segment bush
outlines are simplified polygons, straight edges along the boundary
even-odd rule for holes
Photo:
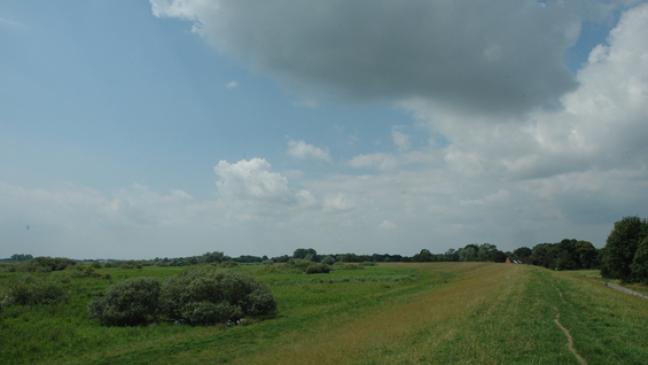
[[[90,266],[76,266],[71,275],[74,277],[81,278],[98,278],[103,276],[97,272],[96,272],[94,268]]]
[[[161,301],[161,308],[163,313],[168,319],[188,322],[194,324],[211,324],[239,318],[245,315],[262,315],[271,314],[276,311],[276,303],[269,289],[251,278],[234,273],[221,273],[201,271],[193,271],[168,280],[162,288]],[[225,318],[224,313],[230,313],[230,318]],[[234,309],[239,308],[240,313]]]
[[[338,267],[338,265],[341,270],[360,270],[365,268],[359,264],[355,263],[345,263],[343,264],[339,264],[335,266]]]
[[[335,264],[336,260],[331,256],[327,256],[322,259],[321,263],[328,265],[332,265]]]
[[[288,265],[289,265],[296,269],[300,271],[305,271],[313,262],[309,260],[303,259],[291,259],[288,261]]]
[[[3,301],[5,305],[15,304],[20,305],[51,304],[62,302],[66,299],[67,296],[65,290],[58,284],[53,282],[35,279],[31,277],[28,277],[24,279],[13,283],[9,286],[7,294]]]
[[[76,264],[76,261],[67,258],[53,257],[37,257],[26,264],[27,271],[36,272],[45,272],[58,271],[65,270],[68,266],[72,266]]]
[[[103,297],[97,299],[91,303],[89,310],[92,317],[98,319],[103,325],[115,325],[120,326],[144,324],[149,322],[155,319],[159,311],[160,300],[160,284],[156,279],[142,278],[137,278],[124,281],[113,286],[108,289]]]
[[[305,271],[306,275],[307,274],[330,273],[330,268],[328,265],[320,263],[313,263],[308,266]]]
[[[227,302],[212,303],[207,301],[199,302],[190,303],[184,307],[182,315],[185,320],[192,324],[204,324],[206,325],[226,322],[232,320],[238,320],[243,316],[243,312],[240,306],[234,305]]]

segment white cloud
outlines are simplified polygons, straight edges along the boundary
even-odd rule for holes
[[[151,0],[153,14],[159,17],[173,17],[192,21],[195,31],[220,50],[244,60],[254,67],[270,74],[288,85],[301,97],[308,95],[331,94],[359,99],[398,100],[413,97],[420,97],[467,109],[501,113],[526,111],[538,106],[554,106],[560,95],[576,87],[576,83],[564,63],[565,53],[578,39],[582,22],[603,20],[615,6],[607,1],[576,0],[570,1],[551,0],[540,3],[534,0],[473,1],[469,2],[416,0],[397,5],[389,0],[361,0],[357,1],[331,0],[314,7],[309,3],[297,0],[263,1]],[[377,34],[375,24],[383,25]]]
[[[234,89],[238,87],[239,85],[238,81],[233,80],[226,83],[225,86],[228,89]]]
[[[356,168],[369,168],[383,170],[389,170],[398,167],[398,163],[397,159],[393,156],[389,154],[383,153],[372,153],[370,154],[363,154],[355,156],[349,161],[349,166]]]
[[[331,29],[331,18],[302,8],[313,4],[279,3],[257,5],[259,14],[247,8],[247,2],[152,1],[154,14],[193,19],[197,32],[227,52],[239,54],[284,81],[302,83],[312,80],[315,87],[345,88],[350,96],[405,100],[399,104],[429,128],[430,136],[442,136],[446,142],[420,148],[401,136],[391,136],[399,152],[358,154],[346,166],[367,169],[360,174],[333,173],[313,178],[298,171],[277,171],[263,158],[218,163],[215,167],[217,196],[201,200],[179,189],[161,193],[138,184],[109,193],[82,187],[35,189],[0,183],[0,254],[20,252],[81,257],[142,257],[199,254],[204,251],[223,250],[229,254],[284,254],[305,243],[322,252],[388,252],[412,254],[425,247],[438,252],[470,242],[492,241],[504,249],[573,237],[603,244],[613,221],[625,215],[648,215],[648,66],[648,42],[648,5],[641,5],[625,12],[606,44],[597,47],[574,79],[563,74],[564,49],[572,43],[582,17],[574,8],[589,8],[581,2],[548,2],[544,9],[534,1],[492,2],[413,2],[407,5],[376,2],[363,13],[344,12],[339,29]],[[299,141],[290,141],[287,152],[294,157],[331,161],[328,150]],[[266,41],[279,18],[291,14],[296,18],[306,12],[307,20],[276,30],[283,47]],[[471,6],[471,14],[420,24],[417,16],[442,17],[447,11],[429,15],[430,10],[464,9]],[[374,39],[364,31],[364,24],[388,24],[386,38]],[[482,80],[457,79],[454,68],[485,72]],[[466,61],[458,62],[454,54],[443,54],[450,40],[458,41],[457,52],[467,54]],[[338,20],[342,2],[333,1],[320,7]],[[512,99],[515,113],[498,113],[510,94],[520,94]],[[494,28],[478,32],[460,33],[465,23],[481,31],[490,20]],[[494,109],[481,114],[479,96],[483,94]],[[346,40],[350,24],[361,24],[359,32]],[[304,44],[318,35],[330,35],[320,43]],[[259,32],[259,44],[243,39]],[[366,60],[380,60],[379,64],[361,67]],[[550,101],[553,108],[530,108]],[[511,11],[522,12],[519,18],[504,16]],[[509,52],[521,52],[521,59],[512,59]],[[488,94],[502,86],[504,91],[496,96]],[[416,80],[431,65],[438,67]],[[457,108],[464,100],[470,107]],[[345,80],[351,71],[360,73]],[[412,36],[412,43],[399,42]],[[511,79],[501,77],[511,70]],[[493,15],[508,6],[502,15]],[[322,76],[330,72],[330,82]],[[486,39],[471,39],[474,34]]]
[[[323,209],[330,211],[339,211],[343,212],[352,210],[354,208],[354,204],[343,194],[336,194],[329,196],[325,197],[323,203]]]
[[[217,178],[218,193],[222,196],[232,196],[238,198],[246,198],[272,200],[282,200],[289,199],[288,179],[281,174],[271,171],[271,166],[264,158],[253,158],[249,160],[241,160],[235,163],[230,163],[221,159],[214,168]]]
[[[290,140],[288,143],[288,148],[287,152],[291,157],[302,160],[311,159],[325,161],[330,163],[332,159],[328,150],[327,149],[323,149],[307,143],[301,140]]]

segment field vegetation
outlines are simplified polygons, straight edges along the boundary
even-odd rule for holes
[[[9,288],[29,275],[30,280],[54,283],[66,293],[64,301],[4,305],[0,317],[0,363],[86,364],[145,363],[506,363],[567,364],[577,362],[567,346],[567,339],[555,322],[556,318],[569,330],[577,352],[591,364],[627,363],[642,364],[648,360],[648,338],[644,335],[648,324],[648,306],[645,301],[606,288],[597,271],[552,271],[536,266],[486,263],[390,263],[377,265],[333,264],[328,275],[308,275],[282,264],[248,264],[231,267],[203,265],[200,271],[212,275],[230,275],[250,277],[267,287],[276,300],[276,314],[268,318],[251,317],[241,323],[199,326],[171,321],[152,321],[136,326],[103,326],[99,320],[89,318],[88,306],[107,292],[107,288],[131,283],[138,278],[153,278],[151,282],[173,283],[187,279],[186,268],[146,266],[141,269],[109,268],[95,269],[99,276],[76,276],[74,268],[47,273],[0,272],[1,288]]]
[[[473,244],[438,255],[425,249],[411,257],[392,255],[319,254],[313,249],[298,249],[292,254],[273,258],[249,256],[231,258],[218,251],[185,258],[130,261],[102,260],[79,261],[71,259],[15,255],[0,264],[0,364],[96,364],[203,363],[278,364],[302,363],[401,364],[419,363],[498,364],[520,363],[541,364],[648,364],[648,304],[647,299],[610,289],[605,282],[611,280],[644,294],[648,293],[645,276],[648,271],[648,223],[633,216],[617,221],[603,249],[596,249],[589,242],[570,239],[502,253],[493,244]]]

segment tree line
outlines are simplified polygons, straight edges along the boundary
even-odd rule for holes
[[[157,258],[150,260],[78,260],[97,266],[107,267],[116,266],[131,268],[140,268],[147,265],[170,266],[180,266],[202,264],[288,263],[297,260],[304,264],[308,262],[329,265],[336,263],[405,262],[503,262],[507,261],[540,266],[556,270],[601,269],[601,273],[604,277],[626,281],[648,282],[648,220],[637,217],[626,217],[615,223],[604,248],[598,249],[589,241],[573,239],[564,239],[556,243],[539,243],[531,248],[526,246],[520,247],[511,252],[505,252],[498,249],[496,245],[489,243],[476,244],[472,243],[458,249],[450,249],[443,253],[433,253],[427,248],[411,256],[395,254],[357,254],[353,253],[321,254],[312,248],[298,248],[292,254],[274,257],[246,255],[231,257],[219,251],[208,252],[203,255],[172,258]],[[35,257],[29,254],[16,254],[1,261],[17,263],[27,271],[57,271],[74,264],[78,261],[65,258]],[[313,270],[325,267],[313,266]]]

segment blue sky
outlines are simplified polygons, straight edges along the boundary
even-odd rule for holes
[[[8,1],[0,5],[0,14],[22,25],[1,33],[5,56],[2,61],[3,103],[0,116],[3,126],[0,163],[4,166],[2,180],[32,186],[47,184],[78,184],[110,189],[137,182],[162,190],[181,188],[204,197],[213,191],[212,167],[219,159],[232,160],[264,156],[279,168],[290,169],[295,161],[286,161],[286,140],[291,138],[333,144],[341,158],[372,150],[377,143],[389,143],[391,125],[412,124],[410,116],[388,105],[333,102],[317,107],[306,106],[274,81],[215,51],[191,31],[189,22],[160,19],[153,16],[147,1],[73,1],[60,4],[24,1]],[[232,80],[239,85],[234,88],[226,87]],[[316,171],[327,166],[314,166]]]
[[[644,30],[646,7],[642,1],[621,5],[610,2],[501,1],[464,4],[413,2],[400,6],[360,1],[351,7],[338,0],[322,4],[316,12],[300,2],[154,1],[67,1],[62,3],[6,0],[0,7],[0,257],[20,252],[81,257],[147,257],[197,254],[211,249],[231,254],[281,254],[306,245],[322,251],[392,252],[410,254],[426,247],[438,252],[470,242],[493,242],[505,249],[568,237],[587,239],[601,246],[613,222],[624,215],[647,215],[645,199],[634,196],[646,186],[646,161],[641,141],[647,132],[645,102],[645,71],[638,63],[646,44],[632,35]],[[617,39],[607,38],[618,27]]]

